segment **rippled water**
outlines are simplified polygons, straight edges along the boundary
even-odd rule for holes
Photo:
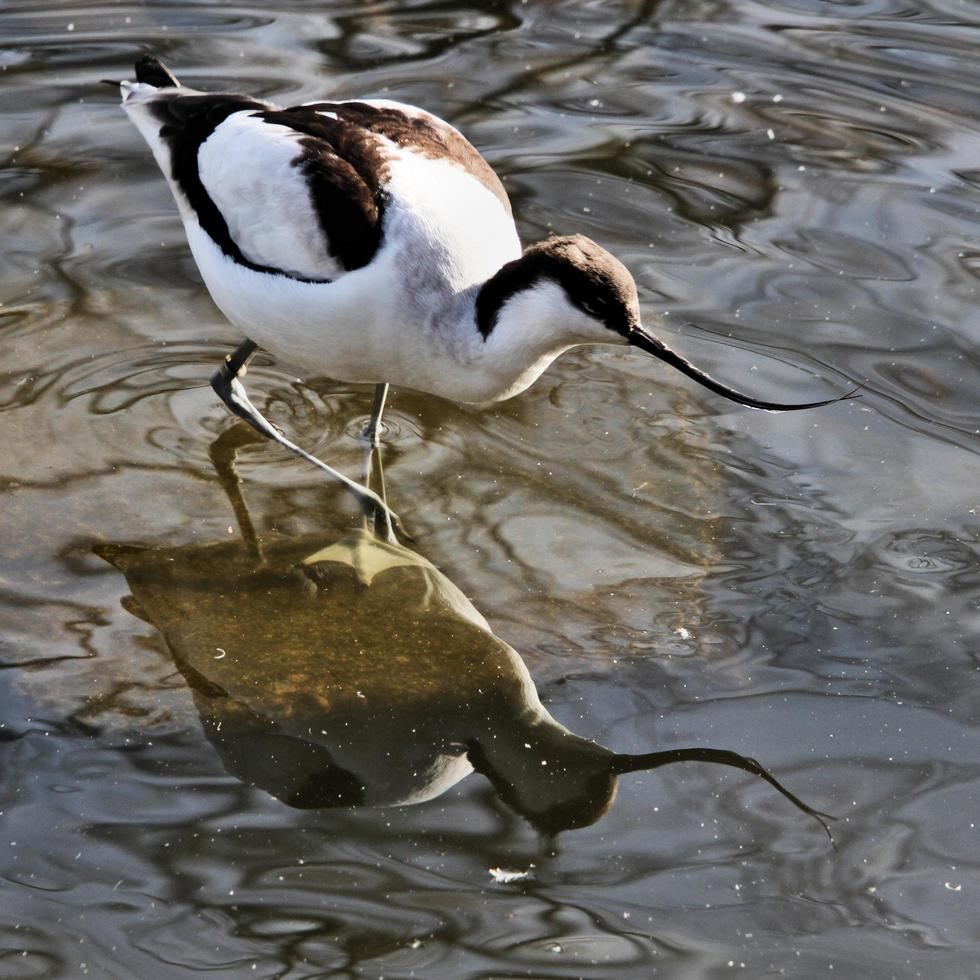
[[[0,60],[0,353],[0,665],[0,977],[344,976],[435,977],[781,976],[976,977],[980,934],[980,626],[977,277],[980,273],[980,21],[972,5],[946,0],[450,4],[14,3],[3,6]],[[384,456],[390,497],[427,558],[521,656],[550,716],[619,753],[705,744],[754,756],[811,805],[836,814],[834,851],[817,825],[749,774],[694,764],[623,776],[612,808],[591,826],[562,834],[553,855],[482,774],[468,775],[428,802],[388,809],[296,809],[253,785],[222,756],[206,708],[210,601],[232,617],[246,575],[238,525],[208,452],[230,422],[206,385],[212,368],[237,340],[201,287],[166,186],[100,77],[124,77],[142,45],[159,52],[197,86],[238,88],[288,104],[327,95],[382,95],[422,104],[460,125],[506,180],[525,241],[554,231],[587,233],[615,252],[636,273],[646,317],[700,366],[763,397],[806,400],[861,386],[862,399],[784,417],[732,407],[640,355],[602,349],[565,356],[528,393],[485,413],[403,391],[393,393]],[[250,444],[238,453],[247,505],[266,548],[330,547],[358,518],[341,493],[277,450]],[[260,359],[248,376],[254,396],[299,441],[355,475],[371,393]],[[316,662],[239,695],[248,712],[265,718],[316,686]],[[139,544],[159,593],[102,558]],[[397,637],[418,619],[403,599],[374,610],[378,630]],[[268,650],[277,670],[315,649],[291,649],[271,612]],[[391,706],[372,715],[372,739],[403,752]],[[187,569],[214,555],[223,560],[186,600]],[[433,698],[458,690],[466,671],[449,659]]]

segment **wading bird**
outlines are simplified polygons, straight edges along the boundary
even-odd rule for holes
[[[376,445],[388,383],[467,403],[493,403],[525,391],[560,353],[582,344],[628,344],[662,359],[710,390],[750,407],[772,411],[813,408],[839,399],[787,405],[746,396],[705,374],[643,328],[635,281],[620,260],[583,235],[554,236],[522,250],[507,194],[489,164],[453,126],[420,108],[388,100],[322,101],[285,108],[242,94],[201,92],[183,87],[158,58],[145,53],[135,63],[136,82],[120,81],[123,108],[148,143],[176,199],[194,259],[217,306],[246,337],[210,380],[227,407],[265,435],[339,479],[364,503],[382,505],[376,496],[289,441],[257,411],[239,380],[259,344],[277,357],[339,380],[377,385],[367,438]]]

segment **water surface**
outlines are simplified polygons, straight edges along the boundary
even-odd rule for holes
[[[0,59],[0,304],[0,665],[0,976],[455,977],[762,976],[975,977],[980,939],[980,697],[978,276],[980,272],[980,18],[953,0],[453,4],[21,3],[3,7]],[[613,806],[592,825],[562,834],[555,856],[482,774],[466,775],[426,802],[392,808],[296,808],[241,779],[223,757],[169,643],[101,549],[132,544],[167,558],[241,544],[241,530],[208,453],[230,422],[206,382],[237,337],[203,292],[165,183],[100,77],[126,77],[141,46],[158,51],[194,86],[239,88],[287,104],[324,96],[384,96],[421,104],[461,126],[507,182],[526,242],[553,231],[586,233],[617,253],[636,275],[647,321],[700,366],[761,397],[807,401],[860,386],[864,397],[812,412],[776,416],[733,407],[637,353],[598,349],[565,356],[526,394],[486,412],[403,391],[393,393],[384,458],[391,501],[415,536],[412,548],[463,593],[526,667],[548,713],[575,733],[624,754],[706,744],[756,757],[808,803],[836,814],[834,851],[818,827],[757,778],[715,766],[690,764],[623,776]],[[371,392],[260,358],[248,376],[255,399],[302,444],[355,475]],[[243,446],[238,462],[250,514],[263,541],[336,541],[359,524],[349,500],[300,463],[266,446]],[[409,614],[392,602],[387,630]],[[530,872],[507,883],[489,869]]]

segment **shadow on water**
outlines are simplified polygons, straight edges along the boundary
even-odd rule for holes
[[[242,539],[168,548],[99,544],[94,551],[124,574],[133,595],[123,600],[127,609],[159,630],[191,690],[206,734],[230,774],[298,809],[418,804],[437,797],[474,770],[487,777],[502,801],[551,841],[560,832],[591,825],[605,814],[615,798],[618,775],[694,760],[734,767],[758,775],[801,810],[823,824],[824,817],[785,788],[756,761],[730,750],[696,747],[641,754],[618,754],[572,732],[549,715],[518,652],[496,636],[470,600],[426,558],[393,540],[363,528],[340,534],[257,537],[233,464],[238,447],[260,439],[239,424],[215,439],[211,454],[238,519]]]

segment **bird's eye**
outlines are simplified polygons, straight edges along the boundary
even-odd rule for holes
[[[598,318],[604,317],[605,311],[604,304],[594,301],[586,301],[582,300],[580,306],[589,315]]]

